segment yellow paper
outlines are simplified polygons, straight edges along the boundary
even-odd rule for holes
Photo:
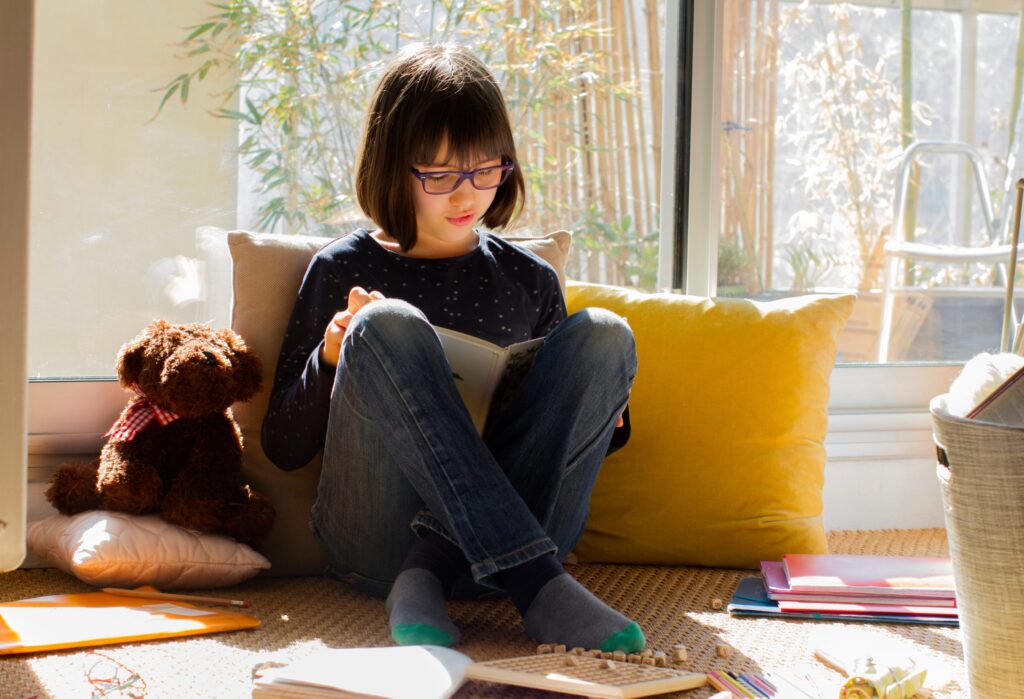
[[[255,617],[231,611],[202,608],[184,602],[117,596],[102,592],[46,596],[0,604],[0,655],[6,655],[202,634],[257,627],[261,624]]]

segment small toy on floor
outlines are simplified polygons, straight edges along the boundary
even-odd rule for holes
[[[569,656],[585,656],[600,659],[637,664],[664,667],[668,665],[668,658],[664,652],[646,649],[638,653],[626,654],[621,651],[602,651],[598,649],[587,650],[578,646],[567,651],[564,645],[540,644],[536,650],[537,655],[552,654],[565,654]]]
[[[814,654],[823,664],[838,671],[846,678],[840,688],[839,695],[840,699],[874,699],[878,697],[889,699],[908,699],[924,687],[928,669],[919,666],[915,660],[906,654],[883,650],[880,654],[855,655],[845,646],[843,656],[822,648],[815,649]]]

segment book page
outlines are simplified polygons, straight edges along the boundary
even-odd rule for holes
[[[478,432],[482,435],[491,411],[500,412],[513,398],[517,387],[532,365],[533,357],[543,342],[543,337],[513,344],[505,348],[466,334],[435,326],[458,390]]]
[[[458,390],[478,432],[482,433],[497,384],[502,374],[507,356],[503,349],[495,345],[464,334],[442,328],[435,328],[437,332],[449,364]]]
[[[387,697],[393,699],[447,699],[462,685],[465,669],[472,661],[469,657],[453,649],[435,646],[397,646],[399,647],[323,649],[309,657],[283,667],[260,671],[261,675],[254,684],[253,696],[303,696],[302,687],[330,689],[337,696]],[[310,696],[323,694],[310,691]]]

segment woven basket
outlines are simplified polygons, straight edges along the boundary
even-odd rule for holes
[[[945,396],[938,396],[930,405],[939,463],[937,469],[956,587],[965,660],[972,699],[1000,699],[1013,695],[1024,686],[1024,512],[1024,426],[1012,426],[953,416],[945,410]]]

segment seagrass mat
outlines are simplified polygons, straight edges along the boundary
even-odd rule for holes
[[[217,596],[249,599],[262,627],[258,629],[172,640],[98,647],[92,651],[69,651],[0,658],[0,699],[122,697],[143,696],[147,699],[232,699],[250,696],[251,668],[260,662],[296,660],[323,646],[344,647],[391,645],[382,602],[324,578],[256,579],[232,588],[205,592]],[[670,652],[673,644],[684,643],[688,649],[690,671],[725,669],[743,672],[784,672],[838,688],[840,676],[816,662],[810,653],[817,644],[854,643],[868,651],[894,645],[930,668],[927,685],[933,697],[965,697],[966,681],[958,629],[946,627],[736,618],[711,607],[712,599],[728,600],[738,580],[752,571],[675,567],[580,564],[567,568],[596,594],[642,624],[651,648]],[[514,607],[507,600],[451,602],[450,611],[463,636],[458,649],[479,661],[534,653],[536,645],[525,635]],[[896,555],[948,555],[944,529],[831,532],[829,539],[831,552]],[[23,570],[0,575],[0,602],[89,589],[84,584],[55,570]],[[144,695],[126,691],[96,694],[89,678],[109,672],[115,662],[124,666],[122,677],[136,672],[145,684]],[[536,696],[540,693],[481,683],[467,683],[456,698]],[[714,693],[709,687],[670,696],[698,699]],[[729,656],[721,659],[715,652],[719,645],[728,646]],[[140,692],[140,682],[129,689]]]

